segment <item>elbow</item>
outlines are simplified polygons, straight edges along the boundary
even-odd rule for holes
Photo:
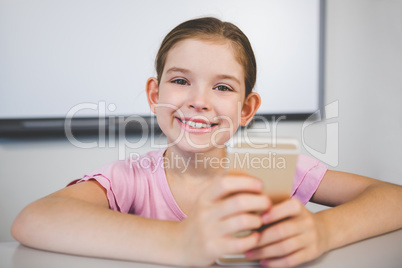
[[[25,232],[28,227],[27,226],[26,220],[24,215],[24,211],[21,211],[14,220],[11,227],[11,234],[14,239],[23,244],[25,244],[25,238],[24,240],[25,234]]]
[[[13,222],[11,228],[11,234],[13,238],[19,242],[21,242],[21,236],[23,229],[23,228],[22,224],[20,220],[20,215],[18,215],[16,219]]]
[[[21,218],[23,218],[21,214],[22,212],[15,218],[11,226],[11,234],[14,239],[23,244],[23,240],[24,234],[23,236],[24,230],[24,220]]]
[[[22,244],[29,246],[31,245],[34,232],[35,231],[31,229],[36,229],[33,227],[34,221],[32,215],[33,214],[31,204],[22,210],[17,216],[14,220],[11,227],[11,234],[13,238]]]

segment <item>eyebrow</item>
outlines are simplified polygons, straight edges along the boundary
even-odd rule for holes
[[[169,68],[166,72],[166,74],[173,72],[180,72],[186,74],[186,73],[190,73],[190,70],[178,67],[173,67]]]
[[[180,72],[184,74],[191,73],[191,71],[187,69],[178,67],[170,67],[166,72],[166,74],[173,72]],[[221,74],[217,75],[217,78],[222,79],[227,79],[232,80],[241,85],[241,83],[235,76],[224,74]]]
[[[232,80],[239,84],[240,85],[241,85],[240,81],[234,76],[230,75],[223,74],[216,76],[220,79],[227,79]]]

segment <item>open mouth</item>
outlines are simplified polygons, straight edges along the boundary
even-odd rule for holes
[[[186,120],[179,118],[177,118],[180,122],[191,127],[192,128],[197,129],[210,128],[216,125],[218,124],[216,123],[211,123],[201,122],[198,120],[195,121],[191,120]]]

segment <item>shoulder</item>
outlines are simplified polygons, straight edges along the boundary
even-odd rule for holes
[[[124,160],[117,160],[107,164],[85,176],[103,175],[107,177],[116,177],[120,178],[124,177],[131,176],[135,173],[151,172],[155,170],[159,167],[163,167],[163,156],[164,150],[160,150],[156,151],[152,151],[142,155],[136,154],[132,154]]]
[[[315,192],[320,184],[324,176],[328,169],[328,166],[320,161],[314,158],[309,157],[305,155],[299,155],[296,168],[295,175],[292,192],[292,196],[298,198],[302,203],[306,204],[310,200],[312,196]]]
[[[318,160],[319,159],[314,158],[301,154],[300,154],[298,158],[297,165],[297,170],[300,171],[306,172],[314,168],[328,169],[328,165],[325,164]]]
[[[130,212],[132,209],[132,205],[135,200],[141,200],[142,194],[155,183],[153,178],[162,176],[164,174],[163,163],[163,151],[159,150],[160,151],[153,151],[143,155],[135,155],[135,157],[129,157],[123,160],[119,160],[109,163],[98,169],[84,175],[82,179],[71,182],[69,185],[91,180],[95,180],[100,186],[106,190],[106,194],[108,199],[110,208],[123,212]]]
[[[309,178],[309,179],[313,179],[321,181],[321,180],[328,169],[328,166],[317,159],[304,155],[300,154],[297,162],[295,174],[295,178],[298,183],[302,183],[304,179]]]
[[[133,154],[131,154],[129,158],[123,161],[125,162],[119,163],[119,164],[126,168],[128,167],[131,168],[150,170],[153,170],[159,167],[163,167],[163,155],[165,151],[165,149],[161,149],[163,150],[151,151],[143,155]]]

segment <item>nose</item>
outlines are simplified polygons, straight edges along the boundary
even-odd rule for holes
[[[190,109],[194,109],[197,111],[207,111],[211,109],[211,99],[208,93],[210,91],[200,89],[196,89],[189,93],[190,97],[189,98],[188,106]]]

